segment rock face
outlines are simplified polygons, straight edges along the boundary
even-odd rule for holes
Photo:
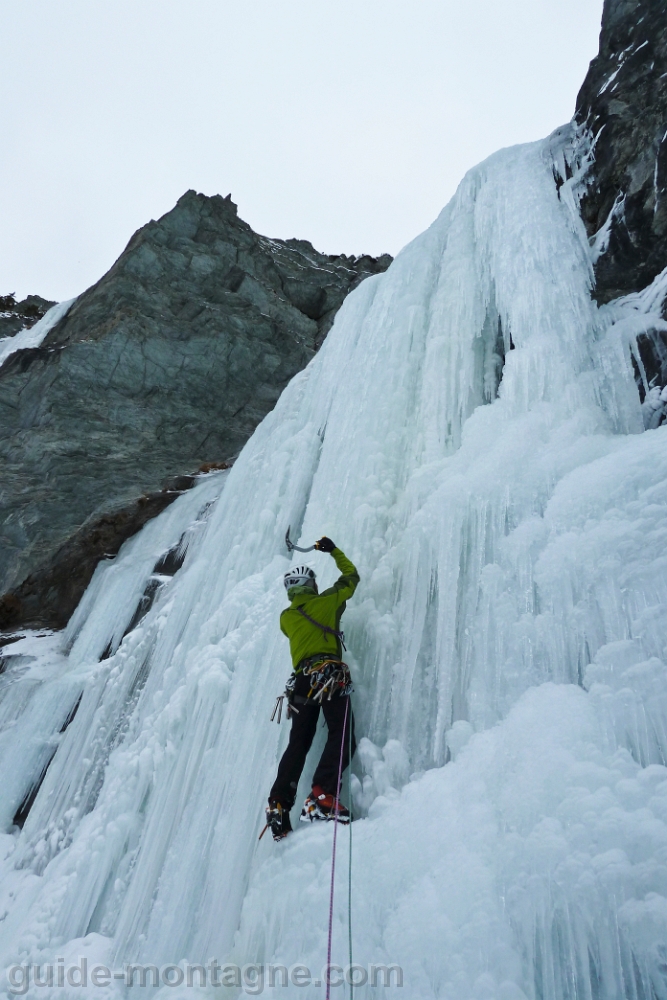
[[[4,296],[0,296],[0,339],[14,335],[22,329],[30,328],[45,315],[49,308],[55,304],[36,295],[31,295],[18,303],[12,293]]]
[[[667,0],[605,0],[599,54],[593,61],[577,100],[576,121],[589,127],[596,138],[595,157],[589,190],[582,204],[582,214],[590,235],[600,234],[598,249],[602,250],[596,265],[596,297],[601,304],[624,294],[644,288],[667,266]]]
[[[289,379],[306,365],[320,345],[346,295],[368,275],[385,271],[392,258],[322,256],[307,242],[270,240],[258,235],[239,218],[231,198],[209,197],[190,192],[168,214],[138,231],[108,274],[81,296],[38,348],[15,352],[0,368],[0,402],[2,478],[0,509],[0,629],[31,624],[62,627],[76,605],[100,555],[115,553],[125,539],[168,503],[189,480],[165,485],[168,477],[192,475],[203,463],[231,461],[275,402]]]

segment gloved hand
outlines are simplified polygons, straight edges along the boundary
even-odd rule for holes
[[[327,553],[331,553],[336,547],[335,543],[329,538],[324,536],[315,543],[315,548],[320,551]]]

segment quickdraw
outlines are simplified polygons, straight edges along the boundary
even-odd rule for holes
[[[311,687],[307,698],[322,703],[323,699],[331,700],[334,694],[349,695],[353,689],[349,666],[339,659],[328,658],[317,662],[305,668],[302,673],[311,680]]]

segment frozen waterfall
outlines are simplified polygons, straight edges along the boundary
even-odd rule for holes
[[[576,208],[587,147],[567,128],[543,142],[502,151],[469,173],[434,225],[402,251],[386,274],[368,279],[347,299],[320,353],[295,377],[228,473],[210,474],[100,567],[64,635],[29,634],[6,647],[0,706],[1,808],[0,953],[4,966],[89,960],[117,968],[127,963],[299,963],[319,972],[325,962],[332,830],[328,823],[300,830],[279,844],[258,837],[267,793],[288,733],[268,720],[289,671],[288,645],[278,629],[287,525],[308,544],[325,532],[355,561],[363,580],[345,615],[360,750],[354,764],[353,885],[354,962],[399,965],[403,988],[356,987],[356,999],[389,994],[417,1000],[648,1000],[667,996],[667,426],[645,430],[632,364],[634,337],[656,324],[667,284],[600,309],[591,301],[592,255]],[[333,961],[347,962],[346,830],[341,831]],[[124,996],[122,980],[105,987],[29,986],[30,998]],[[265,996],[325,997],[322,986],[264,986]],[[335,578],[331,559],[316,552],[309,561],[327,585]],[[164,995],[193,997],[199,988],[162,986]],[[238,995],[241,989],[207,988],[207,996]]]

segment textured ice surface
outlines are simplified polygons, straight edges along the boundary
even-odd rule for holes
[[[77,299],[72,299],[53,305],[40,320],[31,327],[21,330],[11,337],[0,338],[0,366],[12,354],[19,350],[38,347],[52,328],[59,322]]]
[[[352,825],[354,960],[403,966],[402,996],[421,1000],[540,1000],[667,997],[667,732],[667,426],[645,431],[631,360],[634,338],[656,320],[664,292],[598,309],[590,299],[591,253],[577,210],[577,174],[563,182],[573,137],[565,130],[544,142],[503,151],[470,172],[435,224],[401,253],[385,275],[367,279],[346,301],[320,354],[290,384],[226,477],[207,477],[98,570],[65,636],[29,636],[9,648],[1,742],[5,831],[0,896],[0,955],[5,965],[86,954],[113,964],[221,961],[303,964],[318,972],[325,961],[332,829],[315,825],[280,843],[258,839],[263,804],[288,733],[267,720],[289,669],[288,646],[278,629],[286,527],[308,544],[326,532],[359,566],[362,582],[345,616],[360,744],[352,790],[359,820]],[[334,962],[347,963],[347,830],[343,830],[334,923]],[[173,578],[154,574],[157,559],[184,539],[185,561]],[[20,832],[10,822],[50,759],[50,764]],[[309,560],[326,586],[335,576],[331,559],[315,552]],[[322,997],[322,987],[265,989],[265,995]],[[143,593],[154,602],[140,622],[134,613]],[[65,996],[68,990],[34,988],[30,996]]]

